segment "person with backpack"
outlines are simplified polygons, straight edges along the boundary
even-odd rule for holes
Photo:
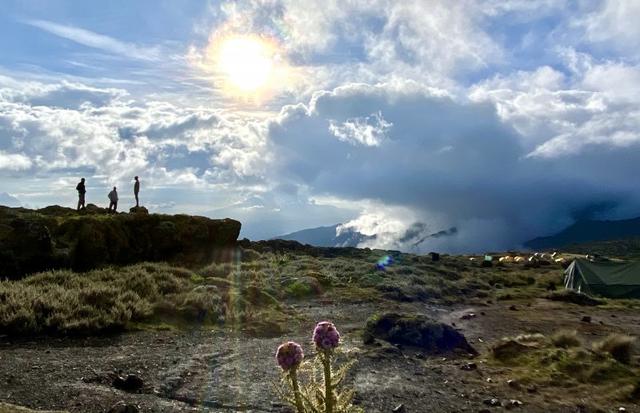
[[[112,191],[108,194],[108,197],[110,201],[108,212],[111,212],[115,213],[117,209],[118,197],[117,190],[118,189],[114,186]]]
[[[85,178],[81,178],[81,181],[77,184],[76,189],[78,193],[79,198],[77,208],[78,212],[81,208],[85,210],[85,196],[86,192],[85,183]]]

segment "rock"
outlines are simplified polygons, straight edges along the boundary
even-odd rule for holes
[[[523,404],[522,402],[516,399],[512,399],[508,401],[507,408],[514,408],[522,406]]]
[[[108,211],[106,208],[98,207],[97,205],[93,204],[89,203],[91,204],[87,204],[85,208],[79,211],[81,215],[82,214],[99,214],[99,215],[108,213]]]
[[[391,343],[421,348],[426,352],[432,354],[444,353],[456,350],[461,350],[474,355],[479,353],[470,345],[462,334],[450,326],[433,320],[421,315],[404,315],[393,313],[387,313],[371,318],[367,321],[363,335],[364,342],[369,342],[371,336]]]
[[[512,388],[516,389],[520,389],[521,387],[520,383],[516,380],[511,379],[507,381],[507,385]]]
[[[132,214],[149,214],[149,212],[147,208],[143,206],[138,206],[140,207],[131,207],[128,211]]]
[[[590,323],[592,320],[590,316],[583,316],[581,319],[581,321],[586,323]]]
[[[395,407],[392,411],[392,412],[397,413],[406,413],[406,409],[404,405],[405,404],[399,404],[399,405]]]
[[[462,320],[468,320],[476,317],[476,314],[474,313],[465,313],[467,314],[463,314],[460,318]]]
[[[119,402],[112,406],[108,411],[108,413],[137,413],[140,411],[138,406],[133,404],[126,403],[123,401],[119,401]]]
[[[501,403],[499,399],[495,398],[489,398],[491,399],[487,399],[483,400],[483,403],[486,405],[494,407],[499,406],[501,406]]]
[[[511,305],[509,308],[509,310],[513,311],[517,311],[519,309],[515,306],[517,305]]]
[[[533,393],[537,393],[537,387],[535,385],[531,385],[526,388],[527,392],[533,394]]]
[[[143,380],[138,376],[133,374],[129,374],[124,378],[117,376],[112,383],[113,387],[129,392],[134,392],[140,390],[144,385]]]
[[[163,215],[142,213],[101,216],[88,212],[79,214],[67,208],[53,206],[36,211],[20,208],[0,207],[0,278],[18,279],[29,273],[64,268],[70,268],[77,271],[85,271],[108,265],[123,265],[145,261],[169,261],[177,257],[189,262],[211,262],[216,258],[220,248],[235,244],[241,228],[240,222],[230,219],[214,220],[203,217],[183,215]]]
[[[477,368],[478,368],[476,363],[466,363],[460,367],[460,369],[466,371],[470,371],[477,370]]]

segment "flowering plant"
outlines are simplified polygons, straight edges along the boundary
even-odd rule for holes
[[[298,413],[358,413],[363,411],[352,404],[354,391],[350,389],[340,391],[339,388],[353,362],[347,362],[337,369],[332,369],[332,361],[335,357],[340,343],[340,335],[334,324],[325,320],[315,326],[312,337],[317,352],[313,363],[307,363],[303,368],[308,384],[301,386],[299,382],[298,371],[304,357],[303,351],[300,345],[294,342],[288,342],[281,345],[276,354],[277,363],[282,368],[284,375],[284,380],[289,382],[293,397],[284,392],[282,397],[295,407]]]

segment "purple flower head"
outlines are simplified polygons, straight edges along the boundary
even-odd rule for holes
[[[288,371],[298,367],[304,358],[304,354],[302,348],[299,344],[292,341],[290,341],[279,346],[276,353],[276,359],[278,364],[283,370]]]
[[[338,346],[340,339],[340,335],[333,323],[327,321],[323,321],[318,323],[315,328],[313,335],[313,340],[317,347],[322,350],[328,350],[336,348]]]

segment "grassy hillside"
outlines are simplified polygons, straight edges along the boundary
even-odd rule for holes
[[[280,252],[281,244],[277,241],[253,244],[256,249],[238,249],[227,255],[235,259],[210,264],[193,271],[161,263],[145,263],[117,268],[111,267],[78,274],[68,270],[39,273],[20,280],[0,282],[0,330],[13,335],[70,333],[91,334],[107,330],[119,330],[144,324],[168,323],[176,325],[191,323],[251,326],[257,333],[270,329],[279,333],[287,321],[295,320],[295,315],[286,311],[285,303],[322,295],[351,302],[380,300],[448,304],[515,296],[542,294],[550,283],[561,283],[561,268],[551,267],[534,271],[519,265],[496,268],[483,268],[463,257],[445,257],[435,263],[428,257],[376,250],[303,248],[299,251]],[[391,263],[382,270],[376,265],[385,256]]]

